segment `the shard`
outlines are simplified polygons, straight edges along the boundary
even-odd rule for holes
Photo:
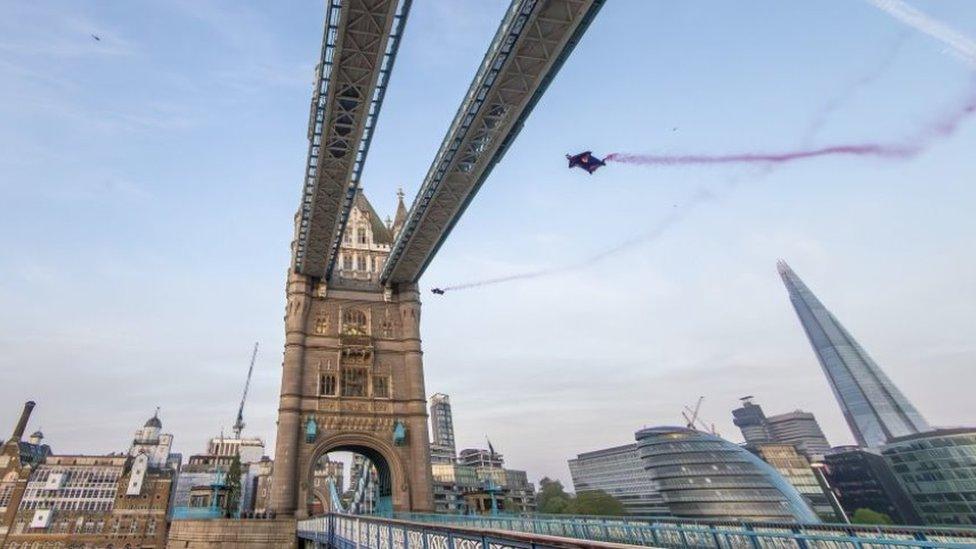
[[[778,271],[786,286],[794,308],[824,371],[846,419],[859,445],[867,447],[878,447],[896,437],[927,431],[931,429],[923,417],[866,352],[784,261],[778,261]]]

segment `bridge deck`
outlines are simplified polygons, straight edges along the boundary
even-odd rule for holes
[[[302,521],[298,524],[298,538],[341,549],[363,548],[376,549],[458,549],[487,549],[553,547],[585,547],[606,549],[633,546],[683,548],[747,549],[880,548],[915,548],[950,549],[972,548],[976,542],[976,530],[885,526],[768,524],[764,523],[707,523],[667,519],[600,518],[544,516],[501,516],[422,514],[398,514],[396,519],[365,516],[331,514],[324,517]]]
[[[380,278],[387,285],[417,281],[489,174],[518,134],[524,122],[603,4],[605,0],[513,0],[449,129],[408,214],[406,224],[395,242]]]
[[[400,39],[412,0],[328,0],[323,41],[312,100],[309,127],[309,145],[305,179],[296,230],[295,269],[302,274],[328,278],[335,261],[343,231],[349,215],[398,49]]]

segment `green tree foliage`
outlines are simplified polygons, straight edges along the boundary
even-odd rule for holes
[[[547,477],[541,480],[539,484],[540,488],[537,497],[537,512],[545,514],[612,515],[625,515],[626,511],[621,503],[609,494],[600,490],[582,492],[575,496],[566,492],[561,482]]]
[[[601,490],[579,492],[569,503],[564,511],[566,514],[585,515],[593,515],[614,516],[625,515],[626,512],[621,502],[606,492]]]
[[[239,456],[235,456],[230,466],[225,479],[225,485],[227,488],[227,496],[225,502],[225,512],[228,517],[238,513],[241,494],[241,464]]]
[[[860,508],[856,510],[851,518],[852,523],[856,524],[889,525],[893,523],[892,519],[887,514],[878,512],[867,508]]]
[[[566,493],[561,481],[553,480],[546,477],[540,480],[540,489],[537,495],[537,512],[547,514],[562,514],[572,496]]]

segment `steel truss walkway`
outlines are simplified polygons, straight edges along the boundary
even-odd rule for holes
[[[911,548],[953,549],[972,548],[976,542],[976,530],[854,525],[805,525],[778,523],[755,523],[695,522],[676,519],[648,519],[616,517],[503,516],[415,514],[396,515],[397,519],[337,514],[298,522],[298,537],[309,545],[342,549],[519,549],[583,547],[597,549],[608,549],[632,546],[682,548],[749,549],[868,549],[888,549]]]
[[[513,0],[449,129],[409,212],[406,224],[397,239],[380,277],[382,283],[389,285],[417,281],[487,177],[519,133],[524,122],[603,4],[604,0]]]
[[[297,219],[294,258],[296,271],[302,274],[326,278],[331,274],[344,228],[348,218],[398,48],[411,0],[328,0],[325,29],[312,100],[309,127],[309,145],[304,186]]]

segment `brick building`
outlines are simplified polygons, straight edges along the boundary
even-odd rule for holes
[[[167,463],[170,457],[159,452],[159,443],[167,450],[172,436],[160,436],[161,423],[155,414],[137,434],[136,443],[130,451],[103,455],[54,455],[37,448],[34,454],[46,454],[34,463],[20,458],[21,438],[33,403],[28,403],[12,438],[4,446],[0,463],[0,516],[4,522],[0,526],[0,546],[12,549],[25,549],[35,547],[144,547],[165,547],[168,528],[167,515],[175,472]]]

